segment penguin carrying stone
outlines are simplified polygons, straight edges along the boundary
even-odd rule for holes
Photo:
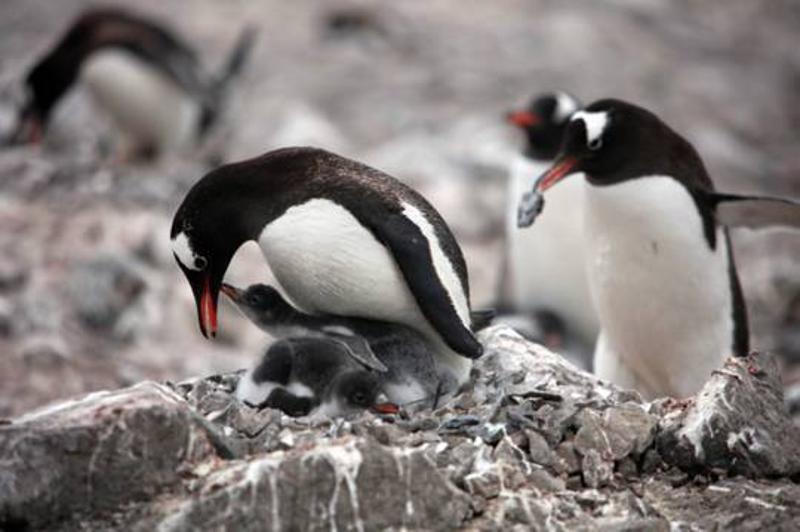
[[[745,356],[750,348],[747,315],[728,232],[728,227],[800,227],[800,204],[789,199],[717,193],[702,161],[694,147],[651,112],[621,100],[603,99],[571,115],[560,153],[551,167],[535,180],[532,191],[524,195],[519,204],[519,223],[522,228],[533,223],[551,191],[575,178],[586,182],[584,234],[589,285],[601,325],[594,361],[596,374],[621,386],[636,389],[649,398],[664,396],[686,397],[699,391],[713,370],[717,370],[728,356]]]
[[[305,337],[322,337],[341,344],[355,361],[375,373],[382,391],[391,402],[402,406],[429,407],[435,408],[439,402],[441,391],[453,388],[455,384],[449,374],[439,375],[429,345],[419,333],[407,326],[383,321],[327,315],[311,315],[298,311],[272,286],[260,284],[252,285],[245,290],[223,283],[222,291],[250,321],[277,339]]]
[[[271,345],[260,362],[241,377],[235,393],[238,400],[254,408],[276,408],[293,417],[309,415],[330,418],[344,416],[369,409],[377,413],[390,414],[399,411],[397,404],[389,403],[381,389],[381,381],[375,373],[363,367],[353,360],[343,344],[326,337],[294,337],[281,340]]]
[[[254,42],[255,32],[251,29],[244,30],[221,69],[213,76],[203,70],[195,51],[172,31],[155,21],[119,8],[106,7],[89,10],[80,15],[50,50],[31,68],[26,77],[27,100],[20,111],[17,128],[10,138],[12,143],[40,142],[49,120],[58,103],[78,81],[86,86],[98,107],[107,113],[124,138],[126,151],[139,156],[153,156],[162,152],[191,146],[205,135],[219,119],[229,86],[241,71]]]
[[[249,160],[222,166],[203,177],[188,193],[174,216],[171,233],[172,251],[194,293],[201,332],[208,337],[215,336],[217,324],[217,301],[225,272],[235,252],[246,241],[256,241],[285,294],[304,312],[379,320],[405,325],[419,332],[432,350],[438,375],[445,376],[455,385],[443,393],[451,394],[469,379],[471,360],[480,356],[484,349],[473,334],[467,269],[460,247],[442,217],[421,195],[392,177],[363,164],[318,148],[282,148]]]
[[[582,108],[579,100],[564,90],[537,95],[526,105],[507,114],[506,120],[521,131],[525,139],[523,150],[511,161],[507,187],[505,260],[499,298],[514,314],[502,320],[526,334],[527,330],[538,340],[553,348],[564,349],[564,343],[575,337],[580,345],[593,346],[599,331],[598,321],[593,307],[584,265],[583,219],[585,184],[580,178],[566,182],[548,195],[549,210],[540,216],[535,227],[519,232],[517,225],[517,205],[522,194],[529,189],[532,175],[539,175],[551,165],[557,155],[572,114]],[[522,314],[534,315],[535,323],[526,325]]]

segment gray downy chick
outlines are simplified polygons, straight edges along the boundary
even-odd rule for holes
[[[449,375],[438,375],[433,356],[427,343],[416,331],[403,325],[367,319],[325,315],[309,315],[294,309],[274,287],[257,283],[244,290],[223,283],[222,291],[233,301],[243,314],[261,329],[278,338],[285,338],[292,335],[302,335],[313,337],[325,336],[343,343],[355,362],[368,368],[377,369],[375,364],[367,364],[366,360],[373,358],[385,369],[377,372],[383,391],[391,402],[402,405],[415,404],[422,406],[435,406],[439,400],[455,393],[457,384]]]
[[[397,407],[388,402],[381,390],[380,381],[377,374],[356,363],[341,343],[329,338],[306,337],[280,340],[270,346],[261,361],[241,378],[236,390],[236,396],[242,402],[256,408],[276,408],[291,416],[318,415],[329,417],[337,417],[369,409],[383,413],[397,412]]]

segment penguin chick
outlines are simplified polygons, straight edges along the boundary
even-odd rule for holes
[[[390,413],[398,410],[395,406],[387,403],[385,395],[381,393],[380,381],[376,375],[355,363],[341,344],[331,339],[311,337],[281,340],[270,346],[259,364],[249,370],[240,380],[235,393],[238,400],[250,406],[258,408],[270,407],[278,409],[291,416],[300,416],[312,414],[333,417],[341,416],[370,408],[378,412]]]
[[[458,387],[448,372],[438,372],[431,350],[420,334],[408,327],[392,323],[373,320],[327,315],[316,316],[302,313],[289,304],[274,287],[262,284],[251,285],[245,291],[223,282],[221,290],[247,318],[264,331],[277,338],[285,338],[295,335],[309,337],[325,337],[333,341],[338,341],[358,364],[378,370],[382,388],[391,402],[404,405],[414,403],[420,406],[432,406],[448,397],[447,392]],[[381,366],[382,370],[364,361],[371,358]]]

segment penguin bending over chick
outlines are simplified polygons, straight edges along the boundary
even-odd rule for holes
[[[223,283],[222,291],[250,321],[269,334],[280,339],[291,337],[324,337],[342,344],[355,361],[376,372],[381,385],[381,389],[392,403],[403,405],[412,404],[435,407],[440,401],[441,390],[451,390],[456,387],[449,374],[439,375],[429,346],[415,330],[402,325],[365,319],[325,315],[321,316],[305,314],[297,310],[273,287],[261,284],[252,285],[245,290]]]
[[[317,148],[281,148],[253,159],[223,166],[207,174],[190,190],[175,215],[171,229],[172,250],[195,295],[201,333],[208,337],[215,335],[217,324],[217,301],[223,277],[235,252],[246,241],[257,241],[279,284],[294,303],[306,312],[373,319],[406,325],[421,333],[432,349],[440,376],[447,373],[458,386],[468,381],[472,360],[484,351],[472,332],[467,269],[460,247],[442,217],[421,195],[395,179],[368,166]]]
[[[278,409],[291,416],[318,415],[324,417],[338,417],[369,409],[379,413],[396,413],[399,407],[387,401],[377,375],[362,367],[352,360],[343,345],[328,338],[306,337],[284,339],[271,345],[258,365],[247,372],[240,380],[236,390],[237,399],[252,407],[261,408],[268,407]]]
[[[648,398],[663,396],[685,397],[697,393],[709,376],[729,355],[744,356],[749,348],[747,314],[728,233],[728,226],[762,227],[779,225],[800,227],[800,204],[785,199],[717,193],[696,149],[651,112],[621,100],[603,99],[572,115],[560,153],[553,165],[535,181],[533,191],[520,201],[520,226],[530,225],[543,204],[541,198],[577,174],[584,173],[586,185],[585,220],[586,256],[589,283],[602,329],[595,350],[595,373],[621,386],[637,389]]]
[[[132,149],[142,154],[152,154],[189,146],[202,137],[218,119],[230,83],[240,72],[254,43],[254,31],[250,29],[244,31],[219,72],[212,77],[204,73],[194,50],[171,31],[154,21],[118,8],[97,8],[85,12],[75,21],[57,43],[30,70],[25,81],[28,92],[28,100],[21,111],[17,128],[11,140],[18,143],[37,142],[41,140],[53,110],[64,95],[79,80],[86,85],[98,106],[108,113]]]
[[[548,195],[549,210],[540,216],[535,227],[527,231],[519,231],[517,224],[517,206],[520,196],[529,189],[532,175],[539,175],[547,169],[556,157],[571,115],[580,109],[581,103],[574,97],[563,90],[536,96],[527,107],[508,113],[507,121],[522,130],[525,135],[525,148],[512,162],[509,173],[506,225],[506,248],[503,287],[500,296],[513,310],[560,318],[566,326],[566,330],[574,332],[582,343],[588,346],[594,345],[599,329],[597,318],[593,307],[584,265],[583,218],[585,185],[583,180],[575,179],[564,183]],[[538,319],[541,325],[546,326],[547,320]],[[560,334],[554,330],[556,339]]]

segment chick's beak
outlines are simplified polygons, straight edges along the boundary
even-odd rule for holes
[[[380,393],[377,397],[375,403],[372,408],[375,413],[384,414],[397,414],[400,410],[399,405],[389,402],[387,397],[384,393]]]
[[[226,283],[222,283],[221,288],[221,292],[229,298],[232,302],[236,303],[242,298],[244,291],[232,285]]]

